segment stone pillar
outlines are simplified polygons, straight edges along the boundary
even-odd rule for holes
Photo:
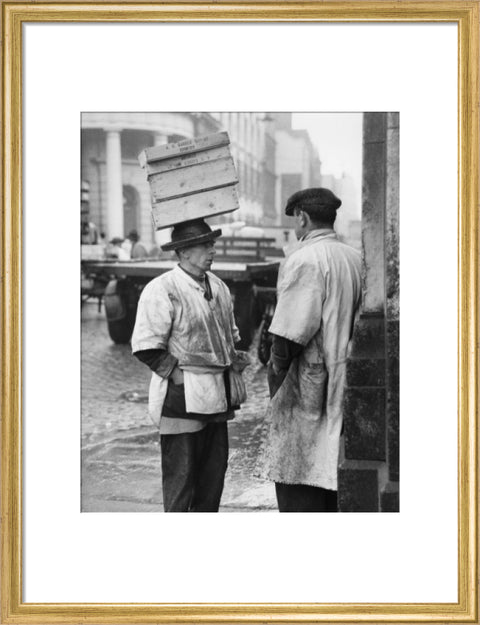
[[[341,511],[393,511],[398,509],[398,149],[398,114],[366,113],[364,117],[363,138],[363,186],[362,191],[363,295],[360,315],[354,330],[351,353],[347,362],[347,378],[344,402],[344,444],[341,451],[339,471],[339,507]]]
[[[387,448],[388,482],[383,488],[381,494],[381,511],[394,511],[399,509],[399,491],[398,487],[399,477],[399,117],[398,113],[389,113],[387,117],[387,184],[385,226],[386,258],[386,351],[387,366],[386,373],[387,397]]]
[[[383,314],[385,302],[385,268],[384,264],[385,236],[384,224],[385,220],[386,178],[386,133],[387,115],[383,113],[364,114],[363,131],[363,173],[362,196],[362,231],[363,253],[363,295],[362,312],[367,314],[376,313]]]
[[[116,129],[106,129],[106,161],[107,223],[106,228],[107,232],[107,236],[109,240],[113,237],[119,237],[123,238],[124,234],[123,199],[122,173],[121,152],[121,130]]]

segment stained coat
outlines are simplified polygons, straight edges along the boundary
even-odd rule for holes
[[[311,232],[291,250],[279,274],[277,304],[270,332],[305,346],[300,355],[293,360],[283,383],[269,404],[267,415],[270,425],[264,453],[262,476],[268,479],[288,484],[304,484],[337,490],[337,471],[340,437],[343,423],[342,404],[346,371],[346,360],[356,312],[359,306],[361,294],[361,259],[357,251],[339,241],[333,230],[316,230]]]

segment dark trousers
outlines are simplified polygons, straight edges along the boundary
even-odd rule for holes
[[[292,485],[280,483],[275,483],[276,494],[278,506],[280,512],[337,512],[337,491],[328,490],[323,488],[299,484]]]
[[[227,422],[207,424],[200,432],[166,435],[161,435],[161,451],[164,512],[218,512],[228,460],[228,439]]]

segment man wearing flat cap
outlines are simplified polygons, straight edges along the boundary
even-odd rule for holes
[[[345,381],[347,351],[361,295],[361,264],[359,252],[339,241],[333,228],[336,213],[342,202],[327,188],[311,188],[297,192],[289,198],[285,211],[293,220],[298,243],[289,252],[279,274],[277,289],[277,305],[270,329],[273,336],[273,342],[268,374],[271,398],[267,414],[270,424],[263,461],[263,476],[275,482],[277,501],[280,512],[337,512],[337,469],[340,439],[343,424],[342,403]]]
[[[245,363],[234,345],[239,339],[239,332],[234,320],[232,299],[228,287],[210,271],[215,254],[215,239],[221,235],[221,230],[213,230],[201,218],[176,225],[173,229],[170,242],[162,246],[163,250],[175,250],[180,264],[147,284],[140,297],[132,342],[133,354],[152,369],[149,397],[149,412],[160,432],[164,511],[169,512],[218,512],[228,460],[228,442],[227,421],[234,417],[234,411],[245,398],[240,375]]]

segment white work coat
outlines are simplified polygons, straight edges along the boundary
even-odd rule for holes
[[[283,383],[270,402],[267,413],[270,425],[264,452],[262,476],[273,481],[289,484],[303,484],[337,490],[337,469],[340,437],[343,423],[342,404],[345,383],[347,351],[352,332],[355,314],[359,306],[361,295],[361,258],[357,251],[339,241],[333,230],[316,230],[311,232],[291,250],[279,274],[277,289],[277,305],[269,332],[305,346],[300,355],[293,360]]]
[[[178,365],[184,372],[185,395],[187,411],[208,414],[222,412],[227,409],[223,371],[231,365],[236,356],[234,345],[240,338],[233,314],[233,304],[228,287],[212,273],[207,273],[212,293],[212,299],[208,301],[200,284],[178,266],[172,270],[156,278],[147,284],[140,297],[132,340],[132,352],[150,349],[164,349],[178,359]],[[159,419],[167,388],[167,381],[153,372],[149,395],[149,412],[155,423]]]

